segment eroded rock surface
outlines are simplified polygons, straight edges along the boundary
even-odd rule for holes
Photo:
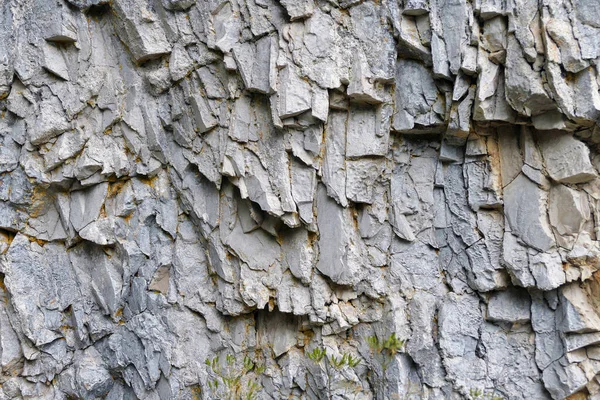
[[[552,1],[405,0],[5,0],[0,7],[0,399],[231,399],[212,361],[219,355],[223,368],[234,368],[243,398],[356,399],[546,399],[581,398],[600,399],[600,83],[600,8],[595,0]],[[245,358],[265,368],[242,369]]]

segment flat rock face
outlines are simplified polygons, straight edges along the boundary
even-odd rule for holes
[[[405,399],[600,399],[600,77],[600,13],[597,1],[337,0],[0,0],[0,400],[7,399]]]
[[[536,183],[532,181],[523,174],[520,174],[508,185],[504,189],[504,206],[506,218],[513,234],[521,239],[525,244],[542,251],[549,250],[554,244],[554,238],[548,222],[547,211],[545,204],[547,203],[546,193]]]

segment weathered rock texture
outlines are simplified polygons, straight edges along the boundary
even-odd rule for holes
[[[232,353],[237,360],[249,357],[267,367],[258,377],[258,399],[438,399],[485,398],[527,399],[600,398],[600,139],[599,114],[600,6],[591,0],[0,0],[0,297],[0,399],[168,399],[217,398],[208,384],[216,378],[204,360]],[[368,344],[373,335],[382,341],[394,334],[406,345],[387,361]],[[339,368],[306,357],[317,347],[332,355],[350,354],[361,362]]]

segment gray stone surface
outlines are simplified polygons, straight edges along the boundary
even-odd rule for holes
[[[530,310],[531,308],[531,301],[528,294],[523,290],[522,290],[512,288],[505,291],[497,292],[493,293],[490,295],[487,307],[487,319],[493,321],[517,323],[524,323],[530,320],[531,316]]]
[[[548,214],[546,205],[547,201],[547,193],[524,175],[520,174],[510,183],[504,188],[504,208],[505,214],[512,232],[524,242],[532,247],[541,251],[547,251],[553,246],[555,241],[548,220]]]
[[[6,0],[0,8],[0,399],[195,399],[244,398],[255,381],[258,399],[551,399],[600,397],[600,178],[599,16],[596,1],[290,0]],[[216,370],[204,363],[216,357],[239,378],[241,391],[232,396]],[[375,346],[394,335],[403,342],[394,352]],[[266,367],[243,372],[245,357]],[[328,352],[320,362],[307,355],[318,347]],[[358,363],[335,365],[345,355]]]
[[[575,184],[589,181],[594,179],[598,175],[591,163],[589,150],[587,146],[572,136],[561,132],[552,131],[539,134],[539,144],[549,177],[558,182]]]

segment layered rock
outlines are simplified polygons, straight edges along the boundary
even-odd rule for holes
[[[283,0],[118,0],[17,0],[0,3],[0,297],[0,398],[225,399],[228,390],[262,399],[506,398],[523,399],[600,398],[600,260],[599,95],[597,66],[600,55],[600,9],[593,1]],[[215,386],[224,372],[214,362],[239,375],[236,388]]]

